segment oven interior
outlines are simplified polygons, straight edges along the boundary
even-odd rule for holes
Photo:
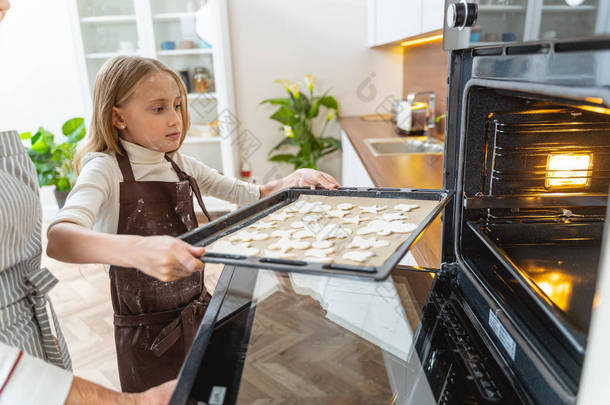
[[[467,97],[465,137],[462,147],[461,177],[462,203],[460,208],[456,248],[462,261],[501,297],[511,318],[527,337],[544,343],[551,363],[563,370],[574,384],[578,382],[593,305],[610,182],[610,112],[601,99],[592,97],[585,103],[512,91],[471,86]]]

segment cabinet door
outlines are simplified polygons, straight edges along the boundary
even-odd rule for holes
[[[421,15],[422,7],[422,0],[375,0],[375,6],[374,8],[375,14],[374,22],[375,26],[375,45],[378,45],[395,41],[421,33],[422,23]]]
[[[424,33],[444,28],[443,27],[444,9],[444,0],[422,0],[422,27],[421,32]]]
[[[341,141],[342,145],[342,178],[341,185],[347,187],[375,187],[375,186],[367,171],[352,145],[346,134],[342,131]]]

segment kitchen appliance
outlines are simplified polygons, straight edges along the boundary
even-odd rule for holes
[[[406,100],[399,101],[393,104],[393,121],[396,125],[395,132],[400,135],[424,135],[427,137],[431,136],[435,126],[435,102],[436,96],[434,92],[430,91],[425,92],[409,93]],[[422,95],[428,95],[428,102],[415,101],[416,97]]]
[[[490,10],[493,4],[479,7],[474,2],[446,0],[444,48],[450,50],[444,168],[444,189],[455,191],[455,197],[443,210],[442,261],[423,309],[406,371],[391,403],[402,404],[576,404],[584,362],[600,261],[605,253],[602,242],[608,235],[608,191],[610,184],[610,10],[609,1],[586,1],[575,7],[561,1],[523,1],[510,4],[522,6],[521,12],[511,9],[511,27],[501,32],[515,32],[518,42],[487,44],[478,42],[470,45],[468,27],[477,24],[484,30],[502,9]],[[206,352],[207,343],[250,333],[247,321],[236,326],[216,314],[212,305],[183,369],[172,404],[207,402],[211,391],[203,391],[205,370],[226,361],[232,365],[243,363],[218,356],[219,350]],[[551,13],[581,13],[580,19],[594,23],[568,27],[552,23]],[[225,389],[230,393],[240,381],[240,367],[235,368]],[[414,392],[430,392],[432,398],[415,400]],[[253,312],[237,312],[244,318],[253,317]],[[545,29],[555,30],[553,37],[542,34]],[[410,388],[404,396],[400,386]],[[251,296],[244,294],[245,304]]]

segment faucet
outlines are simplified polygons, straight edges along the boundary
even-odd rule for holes
[[[424,134],[426,137],[425,143],[429,143],[433,142],[431,135],[435,130],[435,100],[436,96],[434,91],[420,91],[422,92],[409,93],[407,97],[407,101],[413,102],[416,96],[423,95],[428,95],[428,102],[426,105],[426,123],[424,126]]]

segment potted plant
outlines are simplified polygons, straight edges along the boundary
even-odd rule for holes
[[[285,80],[275,80],[285,87],[288,97],[281,98],[274,98],[263,100],[261,104],[279,105],[279,109],[269,117],[281,123],[284,139],[271,149],[269,154],[283,147],[298,147],[298,151],[294,153],[278,153],[268,157],[271,162],[285,162],[293,165],[295,169],[304,168],[312,168],[317,169],[317,163],[320,158],[341,149],[340,141],[332,137],[323,137],[329,123],[337,113],[338,105],[334,97],[328,95],[328,91],[320,96],[314,96],[314,90],[315,78],[310,75],[306,75],[304,80],[308,90],[308,94],[300,92],[298,83],[291,83]],[[314,121],[319,114],[322,106],[327,109],[326,118],[318,132],[314,128]]]
[[[33,162],[37,172],[38,180],[40,186],[55,185],[54,194],[59,207],[62,208],[68,194],[76,182],[77,175],[73,166],[72,162],[78,142],[85,136],[86,132],[85,124],[83,118],[73,118],[62,124],[62,133],[66,137],[66,141],[60,144],[56,144],[54,134],[41,127],[32,136],[31,132],[26,132],[21,134],[21,140],[29,139],[31,147],[25,149]]]

